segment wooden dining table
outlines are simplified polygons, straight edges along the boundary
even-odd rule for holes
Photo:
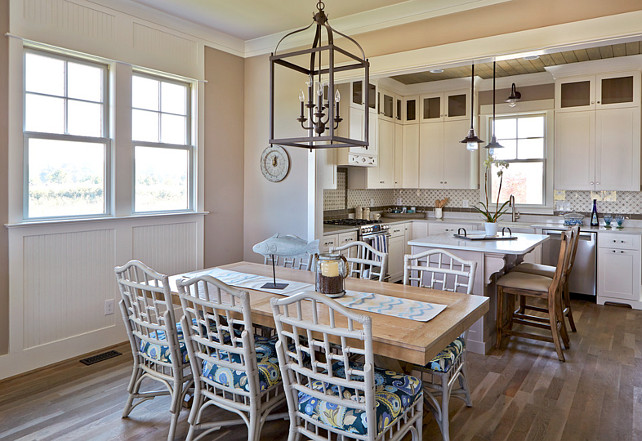
[[[446,346],[465,331],[489,310],[489,299],[485,297],[403,285],[364,279],[347,278],[345,289],[379,294],[444,305],[447,307],[434,318],[426,322],[357,310],[352,310],[356,313],[370,316],[372,321],[373,349],[375,354],[386,358],[414,364],[425,365]],[[270,299],[275,297],[283,299],[283,295],[248,289],[253,323],[264,326],[275,327]],[[272,266],[248,262],[239,262],[217,267],[244,273],[272,277]],[[276,278],[314,284],[314,273],[290,268],[276,267]],[[183,278],[183,274],[170,276],[170,285],[173,293],[177,293],[176,280]]]

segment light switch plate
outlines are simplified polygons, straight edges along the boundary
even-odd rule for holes
[[[617,198],[616,191],[602,191],[602,200],[605,201],[612,202],[616,202],[617,200]]]
[[[107,299],[109,300],[105,300],[104,307],[104,315],[110,315],[114,314],[114,299]]]
[[[602,201],[602,192],[600,191],[592,191],[590,192],[590,196],[591,202],[594,198],[595,199],[598,201]],[[589,208],[590,210],[590,207]]]
[[[469,201],[467,199],[463,199],[465,200],[462,200],[462,207],[464,208],[468,208],[469,206]]]
[[[565,190],[554,190],[554,200],[557,201],[561,201],[565,200]]]

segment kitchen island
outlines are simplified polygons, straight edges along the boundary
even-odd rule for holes
[[[524,256],[549,239],[547,235],[516,233],[511,234],[516,239],[508,240],[475,240],[456,238],[451,232],[412,240],[408,242],[412,255],[431,249],[444,249],[463,259],[476,262],[476,272],[473,283],[473,294],[488,297],[490,301],[490,311],[471,327],[467,336],[467,346],[470,351],[483,354],[488,353],[495,341],[496,306],[495,302],[496,296],[495,280],[523,260]]]

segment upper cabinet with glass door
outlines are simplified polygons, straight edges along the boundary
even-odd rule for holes
[[[371,110],[372,111],[376,111],[378,98],[377,89],[376,85],[372,84],[368,84],[367,91],[364,92],[363,81],[355,81],[351,83],[351,100],[350,102],[351,106],[361,106],[365,104],[365,93],[369,94],[368,95],[368,104]]]
[[[560,79],[556,83],[556,111],[573,111],[637,106],[640,102],[640,72],[619,72],[585,76],[578,76]]]
[[[452,120],[466,119],[469,117],[468,110],[470,107],[470,91],[464,90],[451,92],[427,94],[421,96],[419,101],[420,105],[420,122],[436,122]]]
[[[397,119],[399,109],[396,107],[400,107],[400,102],[397,96],[383,89],[379,89],[378,95],[379,117],[393,121]]]

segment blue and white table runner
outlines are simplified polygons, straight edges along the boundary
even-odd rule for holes
[[[375,313],[424,322],[429,321],[445,309],[446,305],[436,304],[389,296],[380,294],[347,290],[345,296],[333,299],[345,307]],[[273,281],[271,277],[249,274],[218,268],[191,272],[182,276],[186,278],[204,275],[209,275],[231,286],[273,293],[288,296],[307,291],[314,291],[314,285],[308,283],[277,279],[277,283],[288,283],[287,287],[281,290],[261,288],[265,284]]]

